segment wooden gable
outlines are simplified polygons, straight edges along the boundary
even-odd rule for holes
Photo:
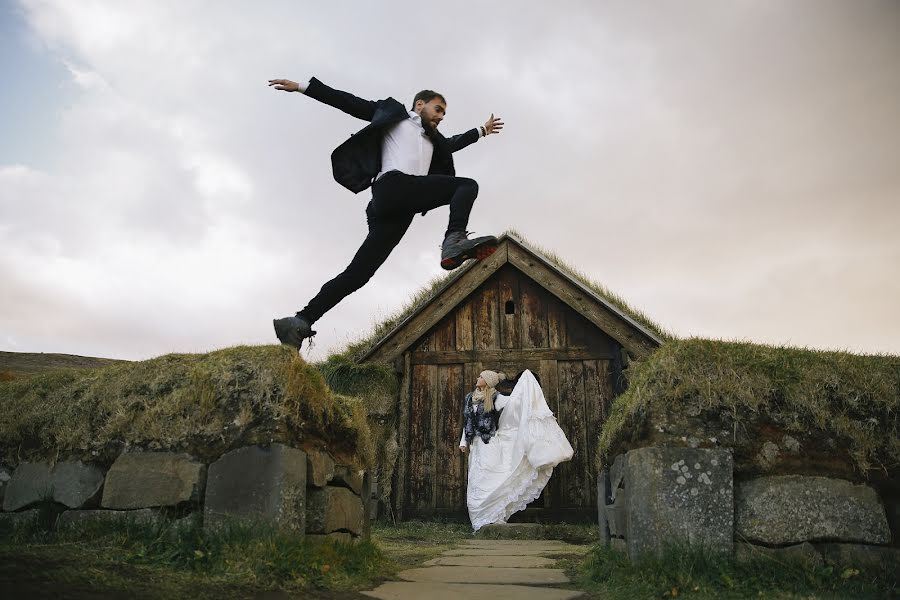
[[[633,356],[643,356],[658,346],[660,341],[656,336],[580,282],[568,275],[540,253],[514,238],[504,235],[497,251],[486,260],[469,264],[433,298],[399,325],[362,357],[361,362],[390,362],[396,360],[420,338],[489,278],[507,264],[512,265],[537,284],[614,339]],[[524,343],[533,343],[541,340],[526,337]],[[521,335],[510,331],[506,335]],[[483,330],[480,335],[491,335]],[[533,335],[540,336],[540,332],[536,330]]]

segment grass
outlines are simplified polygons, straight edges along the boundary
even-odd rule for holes
[[[182,525],[172,521],[147,524],[132,522],[86,524],[49,532],[46,519],[0,531],[0,589],[16,591],[33,598],[59,597],[64,591],[66,599],[119,598],[133,600],[273,598],[361,598],[354,592],[377,586],[382,580],[395,577],[398,571],[417,567],[473,536],[468,524],[436,521],[409,521],[396,526],[373,524],[371,541],[356,544],[316,543],[266,527],[235,524],[212,533],[205,532],[195,520]],[[818,567],[764,555],[743,564],[695,550],[670,548],[660,557],[633,564],[621,553],[594,543],[586,555],[568,554],[558,559],[555,568],[564,568],[572,580],[568,588],[586,591],[585,598],[641,599],[686,597],[699,600],[755,598],[803,599],[822,598],[891,598],[899,591],[896,572]],[[580,543],[595,539],[594,527],[563,525],[545,528],[547,538]]]
[[[88,369],[101,367],[123,362],[119,360],[62,354],[44,353],[25,353],[0,351],[0,382],[31,376],[37,373],[49,370],[66,369]]]
[[[479,539],[512,539],[533,540],[537,539],[552,540],[559,540],[573,544],[587,544],[597,542],[599,538],[599,529],[595,523],[585,524],[553,523],[545,523],[535,530],[523,531],[519,535],[514,531],[495,532],[482,530],[479,534]]]
[[[580,563],[569,563],[569,573],[576,581],[579,588],[588,591],[588,597],[621,599],[672,598],[678,597],[707,600],[755,598],[803,599],[824,598],[892,598],[900,591],[896,573],[884,571],[861,571],[857,569],[838,569],[828,566],[812,567],[802,562],[770,557],[761,557],[742,563],[701,551],[671,548],[659,556],[634,564],[622,553],[597,543]]]
[[[504,233],[514,239],[518,240],[542,255],[552,263],[560,270],[584,285],[596,294],[664,341],[674,339],[674,335],[653,320],[644,312],[632,306],[622,297],[601,284],[595,281],[582,271],[578,269],[555,253],[529,241],[519,232],[511,229]]]
[[[62,456],[80,458],[108,466],[124,448],[186,452],[209,462],[235,447],[282,442],[299,448],[324,444],[340,460],[367,467],[374,461],[374,448],[363,402],[331,391],[319,370],[305,362],[296,352],[281,346],[241,346],[204,354],[170,354],[142,362],[123,363],[92,370],[60,370],[0,383],[0,452],[21,459],[47,460]]]
[[[261,525],[232,524],[213,533],[205,532],[197,521],[182,527],[170,521],[151,525],[134,522],[83,524],[50,532],[37,522],[0,532],[0,588],[17,587],[22,590],[67,592],[67,597],[131,597],[161,599],[188,597],[195,598],[250,598],[265,590],[283,590],[288,592],[349,591],[367,588],[393,573],[392,566],[380,549],[370,541],[355,543],[315,542]]]
[[[891,355],[869,356],[842,352],[813,350],[701,339],[669,340],[644,360],[632,363],[628,370],[630,388],[615,401],[599,440],[599,452],[602,457],[610,457],[626,437],[642,429],[654,411],[666,410],[683,414],[693,410],[714,412],[734,419],[734,427],[761,418],[785,431],[802,435],[817,431],[834,438],[836,447],[845,451],[859,472],[865,474],[873,469],[894,473],[900,463],[900,357]]]
[[[371,537],[383,550],[398,571],[419,566],[464,540],[472,538],[471,527],[466,523],[443,521],[405,521],[392,526],[382,522],[373,524]]]
[[[210,536],[195,522],[184,528],[171,523],[151,525],[133,522],[84,525],[57,531],[48,530],[54,512],[48,503],[38,521],[12,529],[0,530],[0,590],[17,586],[32,597],[49,597],[63,590],[72,598],[120,598],[161,600],[170,598],[223,599],[255,597],[262,590],[284,590],[315,598],[352,597],[351,591],[375,587],[381,580],[393,577],[397,571],[418,566],[465,539],[472,539],[470,526],[460,523],[411,521],[395,526],[373,523],[371,541],[358,544],[313,543],[267,528],[235,524]]]

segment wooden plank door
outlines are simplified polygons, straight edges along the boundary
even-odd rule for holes
[[[463,364],[435,365],[420,364],[412,366],[412,387],[410,397],[408,482],[406,486],[405,515],[425,515],[445,513],[457,513],[465,510],[465,457],[458,451],[458,444],[462,429],[462,404],[467,387],[464,383],[465,368]]]
[[[605,409],[613,395],[609,375],[609,360],[578,360],[574,361],[557,361],[557,380],[548,384],[556,384],[555,403],[552,399],[554,395],[545,390],[550,406],[574,450],[573,459],[556,467],[550,485],[550,497],[546,507],[556,510],[593,510],[596,505],[596,491],[595,480],[597,467],[596,450],[600,430],[606,418]]]

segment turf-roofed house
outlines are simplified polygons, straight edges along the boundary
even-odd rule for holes
[[[576,452],[573,460],[558,467],[543,494],[512,520],[550,522],[592,519],[598,522],[601,538],[634,558],[684,544],[742,557],[774,552],[837,564],[897,565],[900,524],[900,358],[673,336],[618,297],[554,256],[508,231],[494,255],[431,283],[402,312],[378,326],[373,334],[325,363],[326,378],[338,392],[365,396],[376,444],[382,515],[399,520],[439,516],[466,518],[466,462],[458,450],[462,401],[483,368],[513,373],[528,367],[540,377],[548,402]],[[372,373],[380,392],[365,391]]]
[[[624,389],[623,371],[631,360],[642,358],[660,345],[661,335],[643,318],[602,290],[516,236],[505,233],[495,254],[444,280],[393,326],[374,338],[358,357],[359,362],[391,363],[400,379],[397,415],[399,455],[396,462],[392,503],[394,514],[403,519],[436,515],[463,516],[466,510],[466,460],[457,449],[462,423],[462,401],[483,369],[500,370],[512,375],[528,368],[540,377],[548,402],[576,452],[573,460],[558,467],[547,489],[518,518],[528,520],[582,519],[596,515],[596,438],[607,416],[614,397]]]

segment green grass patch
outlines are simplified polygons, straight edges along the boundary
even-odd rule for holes
[[[371,537],[386,554],[397,571],[420,566],[425,562],[438,556],[464,540],[473,538],[470,525],[457,522],[447,522],[439,521],[408,521],[392,525],[381,523],[373,524]]]
[[[391,564],[373,542],[345,543],[328,541],[316,542],[268,526],[233,523],[212,532],[205,532],[197,521],[186,523],[171,521],[159,524],[131,522],[83,524],[50,532],[37,523],[21,526],[0,535],[0,563],[40,562],[46,564],[42,576],[63,586],[76,585],[94,592],[128,590],[137,583],[136,578],[141,572],[164,581],[168,576],[178,583],[179,589],[210,586],[229,597],[247,597],[248,590],[356,590],[365,588],[392,574]],[[26,573],[0,568],[0,580],[10,585],[28,584]],[[96,572],[95,582],[80,581],[73,569],[73,559],[77,559],[83,572]]]
[[[391,368],[384,364],[365,363],[361,364],[350,361],[347,356],[340,354],[332,354],[324,361],[315,365],[321,372],[330,388],[337,393],[361,398],[367,401],[380,402],[389,402],[392,407],[399,388],[399,382],[397,376]]]
[[[623,599],[671,598],[680,597],[700,600],[756,598],[808,599],[813,598],[896,598],[898,583],[896,574],[881,570],[867,572],[856,569],[836,569],[828,566],[814,567],[800,561],[792,561],[770,557],[759,557],[745,563],[738,563],[728,558],[716,556],[702,551],[671,548],[658,557],[648,558],[634,565],[624,554],[597,544],[571,573],[577,580],[578,586],[599,597]]]
[[[477,537],[481,539],[560,540],[572,544],[590,544],[599,541],[599,530],[596,524],[547,523],[533,529],[518,531],[514,530],[501,532],[490,530],[481,530]]]
[[[0,383],[0,452],[23,459],[54,459],[59,456],[69,456],[109,465],[125,447],[188,452],[201,459],[213,460],[235,447],[282,442],[299,448],[323,442],[336,457],[365,467],[373,462],[374,450],[363,401],[332,392],[319,370],[304,361],[296,352],[281,346],[241,346],[204,354],[170,354],[142,362],[123,363],[92,370],[60,370]]]
[[[87,369],[98,368],[124,362],[120,360],[51,353],[25,353],[0,351],[0,381],[9,381],[16,378],[28,377],[40,372],[63,369]]]
[[[846,352],[822,351],[737,342],[696,339],[669,340],[644,360],[632,363],[628,370],[629,389],[617,398],[599,439],[599,452],[604,458],[625,437],[641,429],[655,409],[684,414],[692,410],[712,410],[733,419],[735,429],[761,417],[785,431],[798,433],[821,432],[834,439],[838,448],[845,449],[857,469],[864,474],[875,468],[889,473],[900,464],[900,357],[891,355],[860,355]]]

